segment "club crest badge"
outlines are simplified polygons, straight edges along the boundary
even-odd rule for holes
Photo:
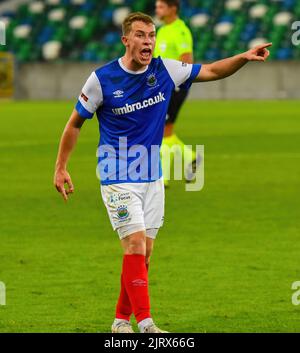
[[[120,220],[124,220],[128,218],[129,214],[128,209],[126,205],[120,205],[117,209],[117,215]]]
[[[155,86],[157,83],[157,79],[155,75],[155,74],[152,73],[148,75],[147,78],[147,85],[151,87]]]

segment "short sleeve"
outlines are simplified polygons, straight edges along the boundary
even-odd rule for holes
[[[86,82],[82,89],[82,91],[79,97],[75,108],[80,116],[84,118],[91,119],[96,111],[103,102],[103,95],[101,85],[99,80],[94,71],[89,77]]]
[[[201,69],[201,65],[199,64],[189,64],[181,62],[176,60],[170,59],[162,59],[163,63],[166,68],[176,87],[187,89],[191,86],[192,83],[199,73]]]
[[[183,54],[188,53],[192,53],[193,51],[193,41],[191,33],[190,34],[189,30],[184,30],[186,31],[182,31],[180,35],[179,34],[178,39],[176,42],[177,52],[179,55],[180,56]]]

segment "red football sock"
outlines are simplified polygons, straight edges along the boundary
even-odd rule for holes
[[[123,319],[129,321],[132,313],[132,309],[130,301],[124,284],[123,273],[121,275],[121,288],[119,297],[118,302],[116,308],[116,318],[121,319]]]
[[[123,272],[121,275],[121,288],[119,297],[118,302],[116,308],[116,318],[125,320],[130,321],[130,317],[132,313],[132,309],[131,305],[125,286],[123,278]],[[146,263],[146,267],[148,273],[149,270],[149,263]]]
[[[137,321],[138,322],[151,317],[150,310],[150,302],[148,288],[148,277],[147,270],[145,262],[145,256],[138,254],[133,254],[131,255],[124,255],[123,266],[123,279],[128,296],[135,316]]]

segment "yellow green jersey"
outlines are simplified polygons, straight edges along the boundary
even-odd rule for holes
[[[160,56],[163,58],[167,58],[176,60],[180,60],[180,56],[185,53],[193,53],[193,40],[192,35],[189,29],[186,25],[182,20],[178,18],[173,22],[169,24],[164,25],[160,27],[157,33],[156,40],[156,44],[154,53],[154,57]]]

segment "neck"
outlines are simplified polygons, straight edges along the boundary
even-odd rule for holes
[[[125,53],[125,54],[121,59],[124,66],[129,70],[138,72],[139,71],[143,71],[147,66],[148,65],[143,65],[138,63],[133,60],[134,59],[127,54],[129,53]]]
[[[177,14],[173,14],[175,15],[171,15],[164,18],[164,23],[166,24],[170,24],[177,20],[178,18]]]

